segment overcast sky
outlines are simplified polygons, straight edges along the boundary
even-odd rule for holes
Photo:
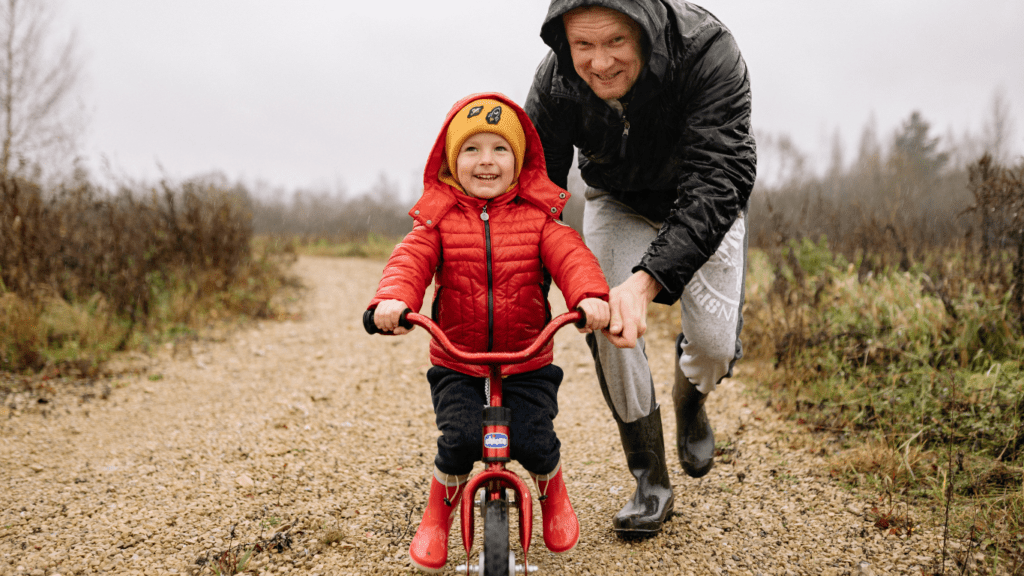
[[[260,180],[290,190],[300,187],[345,188],[351,195],[365,191],[384,173],[409,195],[422,179],[422,164],[451,104],[471,92],[497,90],[523,104],[536,66],[547,50],[538,36],[548,0],[393,0],[386,2],[343,0],[65,0],[60,10],[77,29],[87,80],[82,96],[90,113],[85,153],[96,169],[105,157],[116,173],[136,178],[157,178],[162,172],[176,178],[214,171],[251,183]],[[1003,90],[1016,123],[1013,148],[1024,151],[1024,0],[861,0],[854,2],[807,0],[706,0],[700,3],[721,18],[735,35],[751,72],[756,133],[790,135],[801,150],[824,159],[833,133],[840,130],[850,159],[865,123],[872,117],[884,139],[913,111],[918,109],[939,136],[949,131],[980,133],[996,89]],[[758,168],[770,172],[767,156]]]

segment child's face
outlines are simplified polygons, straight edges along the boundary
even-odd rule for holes
[[[470,137],[463,143],[456,160],[456,176],[466,192],[473,197],[488,199],[494,198],[504,193],[512,183],[515,171],[515,157],[511,147],[505,139],[495,133],[481,132]]]

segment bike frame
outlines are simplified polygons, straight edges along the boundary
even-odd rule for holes
[[[532,497],[528,485],[515,473],[506,469],[505,463],[510,461],[510,430],[511,410],[502,406],[502,384],[501,369],[503,365],[523,363],[536,355],[551,339],[556,331],[571,323],[581,326],[585,324],[585,317],[581,311],[567,312],[551,320],[528,348],[518,352],[467,352],[454,345],[439,327],[427,316],[408,311],[402,317],[408,324],[420,326],[427,330],[443,349],[456,360],[468,364],[489,366],[490,403],[485,409],[483,459],[486,468],[468,480],[463,493],[460,505],[462,539],[467,556],[467,573],[474,535],[474,519],[473,510],[477,492],[483,487],[487,501],[502,499],[507,488],[516,494],[515,504],[519,509],[519,537],[523,552],[523,566],[529,571],[527,559],[532,533]]]

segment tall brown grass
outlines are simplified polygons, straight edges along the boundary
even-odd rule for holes
[[[51,191],[23,178],[0,181],[0,316],[0,369],[17,370],[31,369],[87,351],[98,356],[124,348],[141,333],[194,323],[198,315],[215,310],[258,317],[270,314],[270,300],[275,288],[286,280],[267,254],[253,254],[250,202],[244,187],[228,187],[199,179],[133,188],[125,185],[112,192],[97,187],[82,178]]]

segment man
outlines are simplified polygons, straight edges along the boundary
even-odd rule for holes
[[[603,394],[617,422],[628,467],[638,483],[632,498],[613,519],[613,529],[622,534],[654,534],[670,516],[675,502],[666,463],[660,411],[644,349],[645,317],[649,302],[671,304],[681,299],[681,332],[676,340],[676,373],[673,395],[677,424],[677,448],[683,470],[692,477],[703,477],[713,466],[714,436],[704,410],[704,401],[741,355],[740,334],[746,252],[745,214],[755,175],[755,146],[750,125],[750,87],[745,63],[729,30],[708,11],[682,0],[553,0],[540,34],[551,50],[538,69],[525,107],[542,139],[550,179],[565,188],[575,146],[579,151],[579,167],[587,186],[583,228],[586,242],[597,256],[610,285],[611,322],[604,338],[588,337]]]

